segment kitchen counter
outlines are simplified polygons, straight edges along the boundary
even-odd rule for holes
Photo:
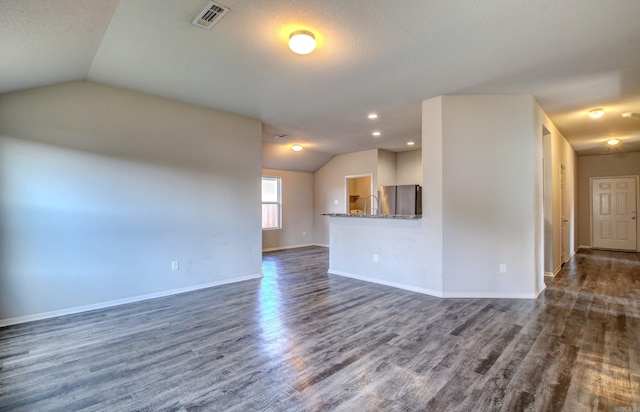
[[[421,219],[423,215],[390,215],[368,214],[362,214],[340,213],[324,213],[323,216],[336,217],[345,217],[364,218],[387,219],[410,220],[414,220]]]

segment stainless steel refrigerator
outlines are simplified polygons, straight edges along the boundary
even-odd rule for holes
[[[380,214],[387,215],[422,215],[422,194],[420,185],[397,185],[395,186],[381,186],[379,192]]]

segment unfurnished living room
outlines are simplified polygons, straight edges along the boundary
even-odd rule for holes
[[[640,187],[640,4],[637,0],[338,1],[284,0],[0,0],[0,411],[640,411],[640,226],[637,221]]]

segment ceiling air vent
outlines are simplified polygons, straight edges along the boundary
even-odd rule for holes
[[[210,30],[225,14],[229,12],[229,8],[216,3],[210,1],[206,7],[202,11],[191,23],[202,28]]]

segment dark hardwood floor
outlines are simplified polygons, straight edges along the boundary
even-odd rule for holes
[[[554,279],[547,279],[548,287],[537,300],[486,299],[440,299],[398,289],[326,274],[328,255],[326,248],[312,247],[264,254],[263,278],[108,309],[0,328],[0,411],[137,411],[142,410],[211,411],[412,411],[416,410],[437,411],[640,411],[640,254],[586,250],[578,253]]]

